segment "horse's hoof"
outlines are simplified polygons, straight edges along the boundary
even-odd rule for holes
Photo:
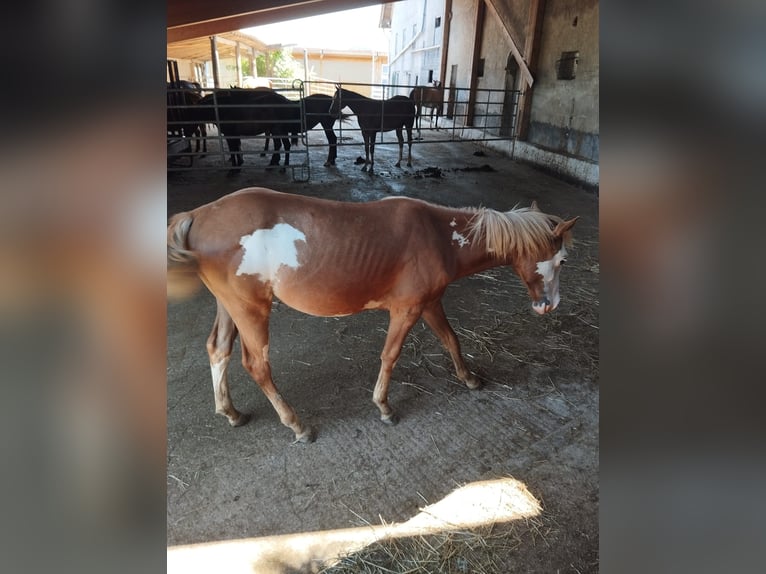
[[[394,413],[389,414],[391,415],[381,415],[381,421],[385,424],[391,426],[392,426],[396,425],[399,421],[399,416]]]
[[[407,165],[408,167],[412,167],[412,163],[408,161]]]
[[[396,168],[397,166],[397,168],[401,167],[401,162],[397,162],[395,165]]]
[[[302,433],[296,435],[294,443],[301,443],[306,444],[314,442],[316,437],[316,434],[311,427],[305,427]]]
[[[482,386],[482,382],[478,378],[473,375],[468,376],[464,382],[469,389],[474,390],[480,389]]]
[[[246,413],[239,413],[238,417],[234,419],[229,419],[229,424],[233,427],[239,427],[244,425],[248,423],[251,419],[253,415]]]

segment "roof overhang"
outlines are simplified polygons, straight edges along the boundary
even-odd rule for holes
[[[190,39],[204,37],[266,24],[373,5],[388,3],[381,0],[261,0],[257,2],[250,0],[222,0],[218,2],[212,2],[208,0],[167,0],[167,42],[172,43]],[[327,33],[337,32],[331,30]]]

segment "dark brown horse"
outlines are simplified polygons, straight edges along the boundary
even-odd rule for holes
[[[438,131],[438,120],[441,114],[444,100],[443,89],[439,81],[434,81],[434,86],[417,86],[410,92],[409,97],[415,102],[416,108],[416,125],[419,137],[421,133],[421,124],[422,108],[426,107],[430,109],[429,125],[433,122],[434,110],[436,111],[436,119],[434,126]]]
[[[339,117],[342,109],[346,106],[352,109],[357,116],[357,120],[363,135],[365,151],[365,163],[361,171],[367,171],[369,166],[369,173],[373,174],[374,164],[374,157],[375,137],[378,132],[396,130],[399,147],[399,159],[395,165],[400,168],[403,152],[403,134],[402,129],[406,128],[408,136],[408,156],[407,165],[411,168],[412,129],[415,116],[415,107],[412,100],[404,96],[398,96],[385,100],[379,100],[368,98],[355,92],[342,88],[338,85],[332,100],[329,112],[333,117]]]
[[[289,153],[291,148],[290,133],[294,138],[300,131],[300,117],[298,104],[275,92],[269,91],[238,89],[230,89],[216,92],[201,99],[198,103],[196,111],[196,119],[202,122],[217,124],[220,131],[226,138],[230,154],[230,160],[233,167],[240,167],[243,163],[243,157],[240,137],[267,134],[275,140],[275,151],[269,165],[279,165],[281,145],[285,147],[285,166],[289,165]]]
[[[541,212],[535,207],[500,212],[484,208],[450,208],[401,197],[366,203],[345,203],[276,192],[261,188],[249,188],[233,193],[192,211],[177,214],[170,219],[167,239],[169,295],[181,288],[188,294],[188,285],[201,279],[217,300],[217,315],[207,344],[214,389],[215,409],[237,427],[249,419],[232,405],[226,374],[235,339],[240,335],[243,364],[271,402],[283,424],[293,430],[297,441],[312,441],[314,433],[300,422],[298,416],[273,384],[269,360],[269,319],[274,295],[294,309],[317,316],[343,316],[369,309],[388,310],[390,319],[373,398],[383,422],[394,423],[395,415],[387,400],[390,377],[410,328],[422,317],[442,342],[452,358],[458,378],[473,390],[481,383],[466,367],[457,337],[448,322],[441,300],[447,286],[457,279],[495,266],[510,265],[528,289],[534,311],[541,314],[554,310],[559,303],[559,275],[576,218],[567,221]]]

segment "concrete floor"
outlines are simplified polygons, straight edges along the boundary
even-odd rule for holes
[[[375,311],[344,318],[311,318],[276,302],[271,322],[271,357],[274,379],[281,392],[318,435],[313,445],[291,445],[291,435],[238,361],[231,361],[230,380],[234,405],[255,416],[245,427],[231,429],[224,418],[215,414],[205,341],[215,316],[214,299],[206,291],[190,301],[168,306],[168,449],[167,534],[168,546],[330,529],[406,520],[459,486],[485,479],[514,476],[541,502],[549,528],[546,543],[509,558],[522,572],[597,571],[598,555],[598,196],[469,142],[415,143],[412,168],[394,168],[398,150],[392,144],[376,147],[377,175],[363,174],[353,160],[363,153],[360,134],[346,130],[336,167],[323,168],[327,148],[311,148],[311,180],[305,184],[293,181],[290,173],[263,169],[269,159],[248,155],[239,174],[217,169],[168,174],[168,215],[195,207],[246,186],[265,186],[281,191],[347,201],[368,201],[400,194],[452,206],[483,206],[504,210],[536,200],[542,210],[564,217],[581,216],[574,229],[575,243],[561,277],[562,304],[554,313],[539,318],[532,313],[526,291],[510,269],[498,269],[459,281],[449,287],[443,303],[472,369],[486,384],[481,391],[469,391],[454,378],[448,356],[422,322],[413,329],[393,374],[390,402],[402,420],[396,427],[382,425],[371,399],[387,323],[387,314]],[[220,165],[220,154],[211,153],[194,165]],[[245,145],[253,150],[263,145],[261,141]],[[293,153],[293,164],[306,159]],[[311,141],[324,142],[321,131]]]

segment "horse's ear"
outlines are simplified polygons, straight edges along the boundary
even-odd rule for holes
[[[534,211],[538,211],[539,212],[540,210],[536,201],[534,200],[533,200],[531,205],[531,209]]]
[[[569,232],[579,218],[579,215],[569,220],[558,223],[553,231],[554,237],[563,237],[565,233]]]

